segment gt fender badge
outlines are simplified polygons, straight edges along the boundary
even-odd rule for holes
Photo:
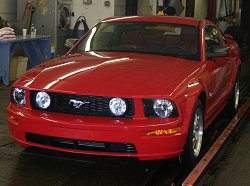
[[[77,109],[81,107],[81,106],[85,104],[89,104],[91,102],[83,101],[79,101],[74,99],[70,99],[69,104],[73,103],[73,107],[77,108]]]

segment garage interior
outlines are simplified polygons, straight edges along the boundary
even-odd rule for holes
[[[232,35],[240,47],[241,65],[240,85],[241,93],[241,106],[243,106],[250,98],[250,0],[244,0],[28,0],[1,0],[0,11],[0,27],[10,26],[14,31],[16,39],[20,39],[20,43],[10,49],[10,54],[6,56],[3,42],[0,38],[0,53],[2,59],[8,59],[10,66],[0,63],[0,167],[0,185],[21,185],[115,185],[181,185],[191,171],[180,165],[179,159],[172,159],[141,162],[133,158],[129,158],[83,155],[73,154],[41,149],[25,149],[11,139],[7,121],[8,116],[6,110],[9,104],[11,85],[28,70],[47,60],[64,56],[69,49],[65,44],[73,39],[73,41],[77,40],[98,22],[108,17],[119,16],[157,15],[163,7],[175,6],[177,15],[175,16],[190,17],[201,19],[207,19],[216,23],[224,33]],[[204,171],[202,177],[196,185],[250,185],[250,174],[249,170],[250,164],[250,143],[249,139],[250,133],[250,111],[248,110],[239,124],[208,167]],[[215,120],[219,125],[209,130],[213,131],[207,143],[208,150],[232,118],[223,112]],[[35,28],[37,43],[30,46],[21,44],[23,36],[23,29],[27,29],[27,35],[30,35]],[[35,59],[40,57],[40,53],[45,53],[45,57],[37,61]],[[7,68],[8,72],[3,71]]]

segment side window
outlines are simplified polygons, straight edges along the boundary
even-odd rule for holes
[[[206,50],[210,50],[213,45],[223,45],[222,42],[219,32],[215,27],[211,25],[207,25],[205,28],[205,39],[204,37],[206,45]]]

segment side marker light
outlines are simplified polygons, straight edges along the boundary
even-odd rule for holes
[[[165,130],[167,129],[162,129],[151,131],[145,134],[148,136],[157,136],[166,135],[178,133],[180,130],[179,126],[178,128],[169,129]]]
[[[16,117],[12,116],[10,116],[10,119],[14,121],[14,122],[18,122],[18,119]]]

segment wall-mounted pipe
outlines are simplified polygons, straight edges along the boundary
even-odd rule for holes
[[[207,19],[212,21],[216,21],[214,19],[214,1],[212,0],[207,0]]]

